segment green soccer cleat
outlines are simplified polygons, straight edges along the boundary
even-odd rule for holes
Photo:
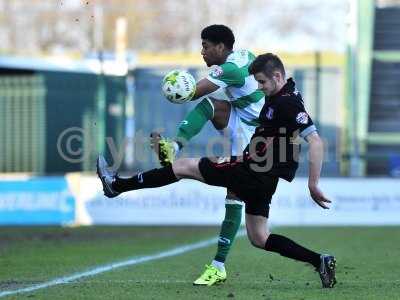
[[[222,272],[215,267],[211,265],[206,265],[205,267],[206,269],[202,275],[196,280],[193,283],[193,285],[206,286],[210,286],[221,283],[225,281],[227,277],[226,271]]]
[[[154,150],[158,156],[159,161],[162,166],[167,166],[172,164],[176,156],[177,151],[175,146],[176,142],[172,140],[165,138],[161,137],[160,133],[154,132],[151,135],[151,146]]]

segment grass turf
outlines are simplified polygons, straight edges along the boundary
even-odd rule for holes
[[[237,239],[227,261],[228,281],[222,285],[211,287],[192,287],[192,281],[202,272],[204,263],[209,263],[215,253],[216,245],[186,253],[182,255],[115,270],[73,282],[32,292],[6,297],[6,299],[183,299],[204,299],[223,298],[248,299],[399,299],[400,283],[400,263],[398,256],[400,249],[400,227],[341,227],[309,228],[276,228],[274,232],[284,234],[298,242],[317,251],[334,253],[338,261],[338,283],[334,289],[321,289],[318,275],[308,266],[253,248],[245,238]],[[58,277],[85,270],[89,268],[139,255],[148,255],[213,236],[218,233],[218,228],[206,227],[93,227],[71,228],[32,227],[34,228],[0,228],[0,291],[16,289],[43,282]]]

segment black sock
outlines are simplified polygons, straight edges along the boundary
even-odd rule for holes
[[[303,247],[290,239],[280,235],[274,234],[270,234],[265,245],[265,250],[279,253],[280,255],[300,261],[307,262],[311,264],[316,268],[320,268],[320,254],[314,252]]]
[[[115,180],[112,185],[114,189],[118,192],[125,192],[133,190],[141,189],[146,188],[152,188],[164,186],[178,181],[178,180],[173,172],[172,166],[168,166],[162,168],[150,170],[150,171],[138,173],[132,177],[128,178],[121,178],[117,176]]]

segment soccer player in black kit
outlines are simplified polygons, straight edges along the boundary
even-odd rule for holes
[[[253,75],[259,84],[259,89],[263,91],[268,98],[259,116],[260,124],[257,128],[249,144],[240,157],[217,158],[186,158],[178,159],[170,166],[139,173],[129,178],[121,178],[113,171],[109,170],[104,157],[99,156],[97,163],[97,172],[103,186],[104,194],[108,197],[115,197],[124,192],[145,188],[153,188],[167,185],[178,181],[184,178],[194,179],[210,185],[225,187],[231,190],[245,202],[246,220],[246,227],[249,240],[256,247],[271,252],[276,252],[283,256],[312,265],[319,274],[324,288],[331,288],[336,284],[335,271],[335,258],[331,255],[317,253],[298,244],[287,237],[269,232],[267,225],[270,203],[280,178],[291,182],[294,178],[298,165],[298,156],[300,148],[297,140],[299,136],[306,140],[309,144],[309,175],[308,186],[311,198],[322,208],[327,209],[330,202],[318,187],[323,157],[323,144],[311,119],[305,110],[301,94],[296,90],[294,81],[290,78],[286,80],[285,69],[279,57],[271,53],[267,53],[257,57],[249,67],[249,73]]]

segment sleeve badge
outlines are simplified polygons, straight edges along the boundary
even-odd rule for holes
[[[308,122],[308,114],[305,112],[301,112],[297,114],[296,118],[296,122],[299,124],[307,124]]]
[[[221,66],[216,65],[214,66],[213,66],[211,71],[210,74],[213,77],[217,78],[223,75],[223,70]]]

